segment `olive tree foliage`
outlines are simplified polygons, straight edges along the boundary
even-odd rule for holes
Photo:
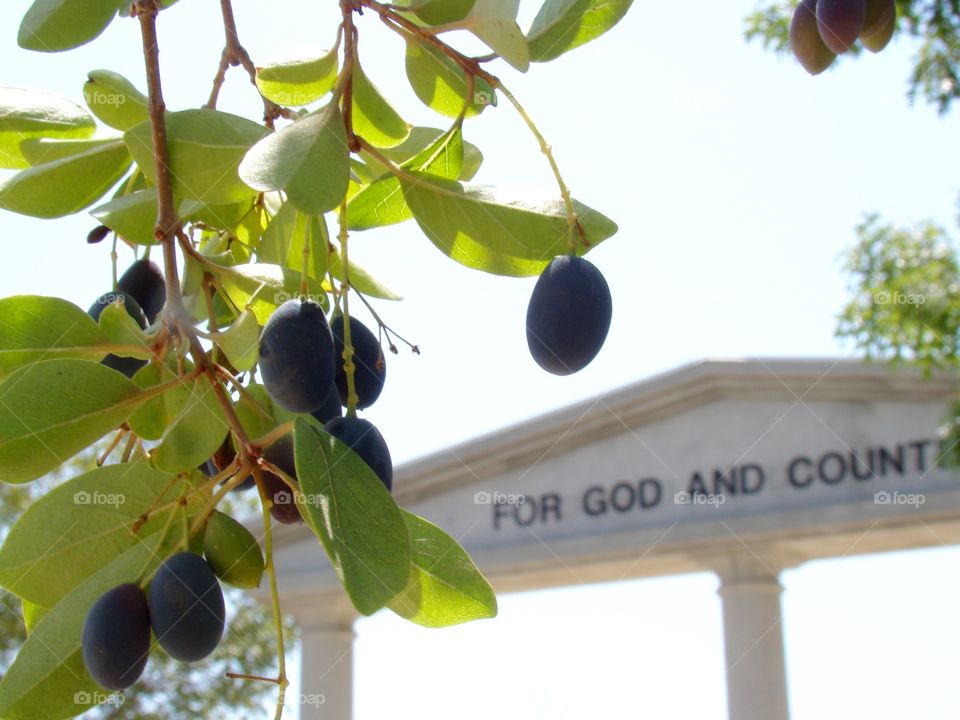
[[[908,96],[912,102],[918,95],[937,107],[941,113],[948,111],[952,102],[960,96],[960,0],[897,0],[897,29],[895,37],[903,42],[905,36],[910,38],[916,49],[913,65],[908,78]],[[793,0],[770,2],[763,0],[755,11],[748,15],[745,22],[745,34],[748,40],[760,41],[767,48],[781,54],[790,54],[789,31],[791,19],[797,3]],[[858,44],[849,51],[850,56],[859,56],[864,50]]]
[[[342,350],[328,364],[345,374],[335,412],[355,421],[359,403],[349,307],[368,306],[390,351],[399,337],[380,318],[398,295],[350,258],[349,246],[363,231],[413,220],[429,242],[452,261],[483,272],[514,277],[539,276],[557,258],[580,258],[618,231],[615,222],[573,198],[548,143],[502,76],[531,70],[599,37],[620,22],[632,0],[543,0],[529,29],[517,25],[519,0],[338,0],[336,21],[317,29],[317,48],[308,56],[260,66],[241,44],[231,0],[219,0],[221,20],[208,36],[226,38],[221,58],[195,106],[167,107],[163,59],[175,51],[180,11],[189,0],[33,0],[22,20],[16,40],[24,49],[57,54],[96,41],[109,24],[120,23],[143,44],[143,68],[92,68],[75,98],[58,97],[39,88],[0,87],[0,169],[0,209],[44,220],[86,211],[101,224],[87,239],[134,247],[151,286],[123,279],[114,265],[114,286],[88,310],[44,294],[0,298],[0,481],[13,486],[8,509],[19,516],[0,547],[0,585],[10,606],[22,605],[26,637],[0,679],[0,718],[66,718],[89,712],[115,717],[217,716],[207,694],[217,694],[247,718],[263,687],[276,691],[275,719],[282,717],[287,686],[286,657],[291,640],[277,587],[272,521],[304,523],[328,557],[350,601],[363,616],[386,608],[404,620],[435,629],[497,615],[493,589],[459,543],[440,528],[400,507],[362,450],[316,417],[321,407],[290,407],[268,378],[268,366],[282,384],[288,369],[266,337],[279,307],[310,307],[331,348],[330,320],[343,318]],[[132,666],[141,672],[143,655],[109,675],[110,660],[128,651],[96,611],[88,643],[84,630],[89,611],[122,589],[128,625],[147,647],[154,613],[141,608],[157,570],[181,552],[205,553],[203,572],[218,570],[220,581],[260,591],[272,600],[270,624],[247,602],[236,600],[219,651],[171,683],[158,637],[141,681],[126,678]],[[557,185],[543,195],[472,184],[484,154],[466,138],[472,119],[490,112],[516,112]],[[377,43],[378,33],[394,33],[404,41],[399,57],[414,95],[437,115],[436,127],[413,127],[363,68],[364,48]],[[249,80],[249,110],[243,116],[218,110],[219,91],[233,68]],[[263,526],[256,536],[230,518],[230,492],[246,488],[257,498]],[[96,443],[103,443],[95,469],[70,467],[57,481],[35,483]],[[479,57],[457,48],[455,31],[467,31],[487,47]],[[252,549],[260,565],[242,578],[230,572]],[[232,527],[222,545],[209,542],[210,528]],[[277,12],[260,2],[241,12]],[[239,562],[220,564],[233,550]]]

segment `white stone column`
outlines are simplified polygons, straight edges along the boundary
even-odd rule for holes
[[[345,597],[332,598],[321,596],[315,596],[309,600],[285,601],[285,609],[293,615],[301,629],[300,697],[288,697],[287,706],[298,706],[300,720],[351,720],[353,704],[353,645],[355,637],[354,622],[358,615]]]
[[[722,599],[729,720],[789,720],[782,621],[780,571],[785,565],[782,558],[772,555],[756,556],[745,549],[724,557],[716,568],[720,581],[719,594]]]

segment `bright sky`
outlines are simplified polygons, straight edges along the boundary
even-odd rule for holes
[[[849,352],[834,340],[835,317],[846,297],[838,257],[853,242],[853,227],[867,210],[908,224],[928,217],[952,226],[958,197],[956,115],[941,118],[926,104],[907,107],[905,82],[913,49],[908,40],[812,80],[798,65],[743,43],[742,21],[754,0],[689,4],[640,1],[608,37],[522,76],[498,63],[492,68],[523,102],[546,136],[576,197],[618,221],[621,232],[589,256],[608,278],[614,298],[614,321],[605,348],[591,367],[568,379],[546,375],[528,358],[523,316],[534,280],[498,279],[457,266],[436,251],[413,224],[353,236],[350,254],[407,297],[402,303],[377,305],[384,320],[422,347],[423,355],[390,357],[386,391],[366,416],[379,426],[399,462],[696,359],[720,356],[830,356]],[[725,697],[720,610],[714,576],[700,575],[504,596],[499,619],[443,631],[424,631],[385,613],[358,623],[356,718],[371,720],[410,706],[420,718],[477,717],[725,718]],[[784,574],[784,611],[793,719],[956,717],[960,702],[954,670],[960,641],[957,548],[812,563]],[[82,215],[50,223],[2,213],[0,223],[8,253],[0,291],[60,295],[84,307],[110,286],[109,248],[83,242],[94,221]],[[42,56],[15,48],[16,28],[29,0],[0,3],[0,84],[37,86],[79,101],[87,69],[116,69],[145,89],[137,27],[121,21],[93,44],[64,55]],[[161,18],[160,38],[168,108],[198,107],[206,99],[221,47],[215,3],[183,0]],[[313,53],[333,45],[336,4],[235,1],[241,38],[258,64],[285,54]],[[516,114],[505,103],[466,126],[465,136],[487,155],[479,183],[549,186],[550,171]],[[365,70],[411,122],[444,128],[446,121],[420,105],[405,82],[400,44],[371,16],[360,23],[360,50]],[[258,100],[235,70],[220,107],[256,118]],[[521,12],[525,28],[539,3],[524,0]],[[120,270],[134,258],[125,251]]]

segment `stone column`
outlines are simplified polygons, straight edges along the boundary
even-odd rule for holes
[[[781,602],[782,586],[779,580],[779,571],[786,566],[782,558],[772,554],[754,555],[745,549],[724,557],[715,568],[720,579],[719,595],[722,599],[729,720],[789,720]]]
[[[351,720],[352,716],[354,622],[358,615],[342,592],[340,597],[333,598],[315,595],[310,599],[284,600],[284,609],[294,616],[301,629],[300,697],[288,697],[287,707],[298,707],[300,720]]]

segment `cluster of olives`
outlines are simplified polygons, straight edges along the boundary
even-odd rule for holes
[[[87,615],[82,632],[82,653],[86,667],[93,679],[103,687],[112,690],[122,690],[136,682],[145,668],[150,648],[151,629],[162,648],[173,658],[184,661],[197,661],[209,655],[218,645],[224,629],[225,611],[222,590],[211,567],[201,556],[188,552],[181,552],[167,559],[157,572],[146,593],[137,584],[127,583],[109,590],[94,603]]]
[[[602,274],[591,262],[573,255],[555,257],[539,277],[529,302],[526,319],[526,334],[529,349],[533,358],[541,368],[555,375],[569,375],[586,367],[598,354],[607,336],[612,316],[612,302],[609,288]]]
[[[294,298],[283,303],[270,317],[262,330],[259,352],[259,367],[264,386],[273,401],[290,412],[309,413],[324,424],[324,429],[352,449],[376,474],[388,490],[392,490],[393,464],[387,444],[376,427],[366,420],[351,416],[343,417],[341,408],[348,406],[348,383],[344,357],[346,320],[339,313],[328,323],[322,306],[309,298]],[[357,397],[356,408],[367,408],[381,395],[386,375],[385,359],[379,339],[362,323],[351,316],[349,320],[350,341],[353,348],[354,388]],[[295,522],[300,519],[296,506],[290,500],[290,489],[274,475],[266,474],[267,491],[274,499],[273,515],[279,522]],[[296,480],[292,446],[282,441],[267,449],[264,457]]]
[[[847,52],[858,39],[865,48],[875,53],[884,49],[894,34],[896,22],[896,0],[802,0],[795,9],[790,28],[790,42],[793,53],[804,68],[812,75],[819,74],[828,68],[839,54]]]
[[[82,654],[87,670],[95,681],[108,690],[122,690],[136,682],[145,668],[149,653],[152,632],[160,646],[174,659],[191,663],[207,657],[219,644],[225,625],[224,597],[218,579],[240,588],[259,587],[264,569],[264,558],[257,541],[247,529],[227,515],[215,511],[206,524],[203,546],[204,556],[187,551],[174,554],[162,564],[145,592],[136,583],[126,583],[109,590],[94,603],[87,614],[82,632]]]
[[[156,264],[146,259],[141,259],[132,264],[117,282],[117,290],[104,294],[97,298],[88,310],[88,314],[96,321],[109,304],[118,302],[123,305],[128,315],[143,329],[155,321],[166,301],[166,288],[163,274]],[[131,377],[146,364],[146,361],[130,357],[121,357],[111,354],[102,359],[103,364]]]

